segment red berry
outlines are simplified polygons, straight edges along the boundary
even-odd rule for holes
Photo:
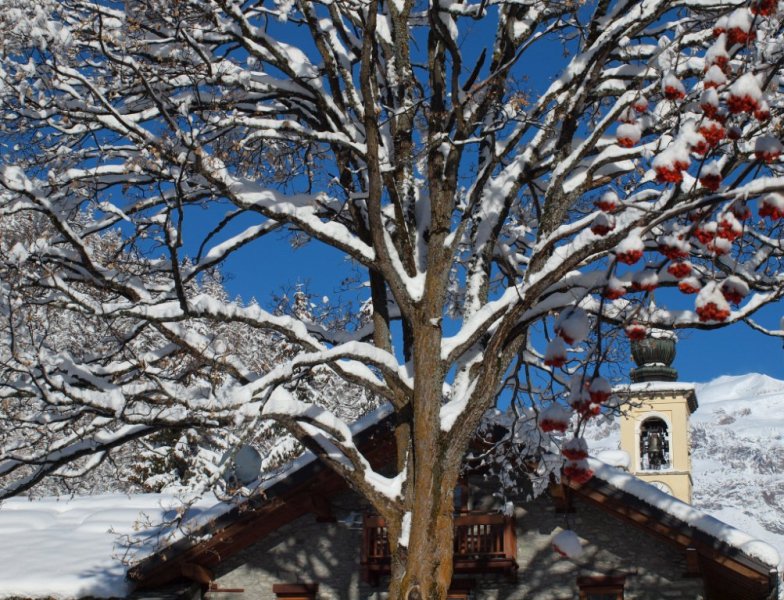
[[[761,16],[771,16],[776,12],[778,1],[776,0],[756,0],[751,3],[750,9],[753,14]]]
[[[624,296],[626,292],[625,288],[621,287],[609,287],[609,286],[604,289],[602,293],[603,297],[609,300],[616,300]]]
[[[624,252],[620,252],[615,255],[618,261],[625,264],[632,265],[639,261],[642,256],[643,252],[640,250],[631,250]]]
[[[678,287],[681,292],[685,294],[694,294],[698,293],[701,289],[699,286],[697,281],[692,278],[690,278],[679,282]]]
[[[692,271],[692,267],[690,263],[685,261],[677,261],[670,264],[667,269],[668,273],[677,279],[682,279],[690,275]]]
[[[696,310],[701,322],[714,321],[725,321],[730,315],[730,311],[726,309],[720,308],[713,302],[707,302],[707,303],[697,307]]]
[[[568,423],[561,421],[556,421],[547,419],[543,419],[539,424],[539,428],[544,432],[558,431],[559,432],[565,432],[568,426]]]
[[[563,477],[578,484],[584,484],[592,478],[594,474],[585,461],[569,462],[563,469]]]
[[[626,334],[629,339],[633,341],[639,341],[645,339],[647,335],[647,328],[639,323],[633,323],[628,326],[625,329]]]
[[[702,186],[710,191],[714,192],[718,190],[721,184],[722,180],[721,175],[717,174],[707,174],[702,176],[701,176],[699,180]]]
[[[673,86],[665,86],[664,93],[665,97],[669,100],[678,100],[684,98],[685,94],[683,90]]]
[[[657,181],[660,183],[678,183],[682,182],[683,178],[682,170],[668,167],[660,167],[656,169]]]
[[[727,105],[731,114],[748,113],[754,113],[757,109],[759,104],[757,100],[750,96],[744,96],[730,95],[727,101]]]
[[[716,121],[712,120],[700,126],[699,130],[698,130],[705,140],[711,147],[715,146],[723,140],[725,136],[725,131],[722,125]]]
[[[689,255],[688,251],[682,247],[671,245],[663,244],[658,245],[658,251],[663,255],[672,260],[676,260],[684,258]]]
[[[744,297],[741,293],[736,290],[726,289],[722,286],[722,293],[725,299],[729,302],[733,304],[737,305],[741,303]]]
[[[745,31],[740,28],[732,28],[727,31],[727,39],[729,45],[739,44],[744,45],[755,40],[757,34],[753,31]]]

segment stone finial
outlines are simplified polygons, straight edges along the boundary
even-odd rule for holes
[[[675,359],[677,338],[674,333],[662,330],[652,329],[644,340],[631,341],[631,352],[637,367],[631,370],[630,375],[632,382],[636,383],[656,381],[672,382],[677,380],[678,373],[671,365]]]

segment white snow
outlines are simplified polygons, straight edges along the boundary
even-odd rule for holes
[[[408,510],[404,515],[402,521],[401,527],[401,531],[398,542],[402,546],[408,546],[410,535],[411,521],[412,513]]]
[[[712,65],[705,75],[703,80],[706,87],[719,87],[724,85],[727,81],[726,76],[718,65]]]
[[[627,451],[620,450],[605,450],[597,454],[597,459],[610,466],[628,471],[631,465],[631,458]]]
[[[616,139],[621,140],[626,139],[635,144],[640,140],[642,133],[640,125],[636,123],[622,123],[617,127],[616,134]]]
[[[24,497],[3,501],[0,511],[0,598],[24,597],[29,596],[62,599],[89,596],[100,598],[125,596],[131,589],[125,578],[126,566],[123,562],[124,553],[130,551],[132,557],[150,553],[165,531],[161,531],[160,524],[175,517],[183,504],[173,495],[155,494],[126,495],[112,494],[70,499],[45,498],[31,501]],[[194,519],[192,523],[202,524],[218,503],[215,499],[205,498],[194,505],[187,514]],[[127,546],[128,536],[144,541],[140,546],[131,548]]]
[[[738,78],[732,85],[730,88],[730,95],[740,97],[748,97],[754,100],[760,100],[762,96],[762,91],[760,88],[758,79],[753,73],[746,73]]]
[[[577,534],[571,530],[562,530],[553,537],[552,544],[555,551],[570,559],[577,559],[583,554],[583,550],[581,542]]]
[[[743,7],[737,9],[731,13],[727,20],[727,29],[738,29],[744,32],[749,32],[752,28],[753,16],[747,8]]]
[[[545,364],[558,366],[567,360],[567,352],[565,343],[563,339],[558,337],[550,341],[547,346],[544,357]]]
[[[559,316],[554,325],[555,330],[567,344],[574,344],[583,341],[587,336],[590,331],[590,323],[586,313],[581,307],[571,307],[564,310]]]

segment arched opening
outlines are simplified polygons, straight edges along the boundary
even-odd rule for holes
[[[657,417],[652,417],[645,420],[642,424],[640,430],[639,451],[640,449],[640,462],[642,470],[656,470],[669,469],[671,466],[670,451],[670,434],[669,429],[665,421]]]

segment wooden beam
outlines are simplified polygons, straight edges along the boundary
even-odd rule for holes
[[[575,483],[572,488],[580,497],[625,521],[642,528],[663,541],[668,542],[682,549],[693,548],[697,551],[699,556],[735,573],[746,580],[752,582],[754,587],[769,584],[769,575],[744,564],[711,545],[675,529],[667,523],[641,511],[630,504],[622,502],[605,494],[601,490],[587,486],[581,486]]]
[[[332,523],[336,522],[336,518],[332,510],[332,507],[329,501],[319,492],[313,490],[309,498],[311,511],[316,515],[316,521],[320,523]]]
[[[697,549],[693,547],[689,547],[685,549],[686,571],[685,575],[688,577],[699,577],[701,574],[699,562],[699,554]]]
[[[181,576],[199,584],[204,588],[208,588],[212,585],[214,578],[213,573],[201,565],[193,563],[185,563],[180,565],[180,572]]]

